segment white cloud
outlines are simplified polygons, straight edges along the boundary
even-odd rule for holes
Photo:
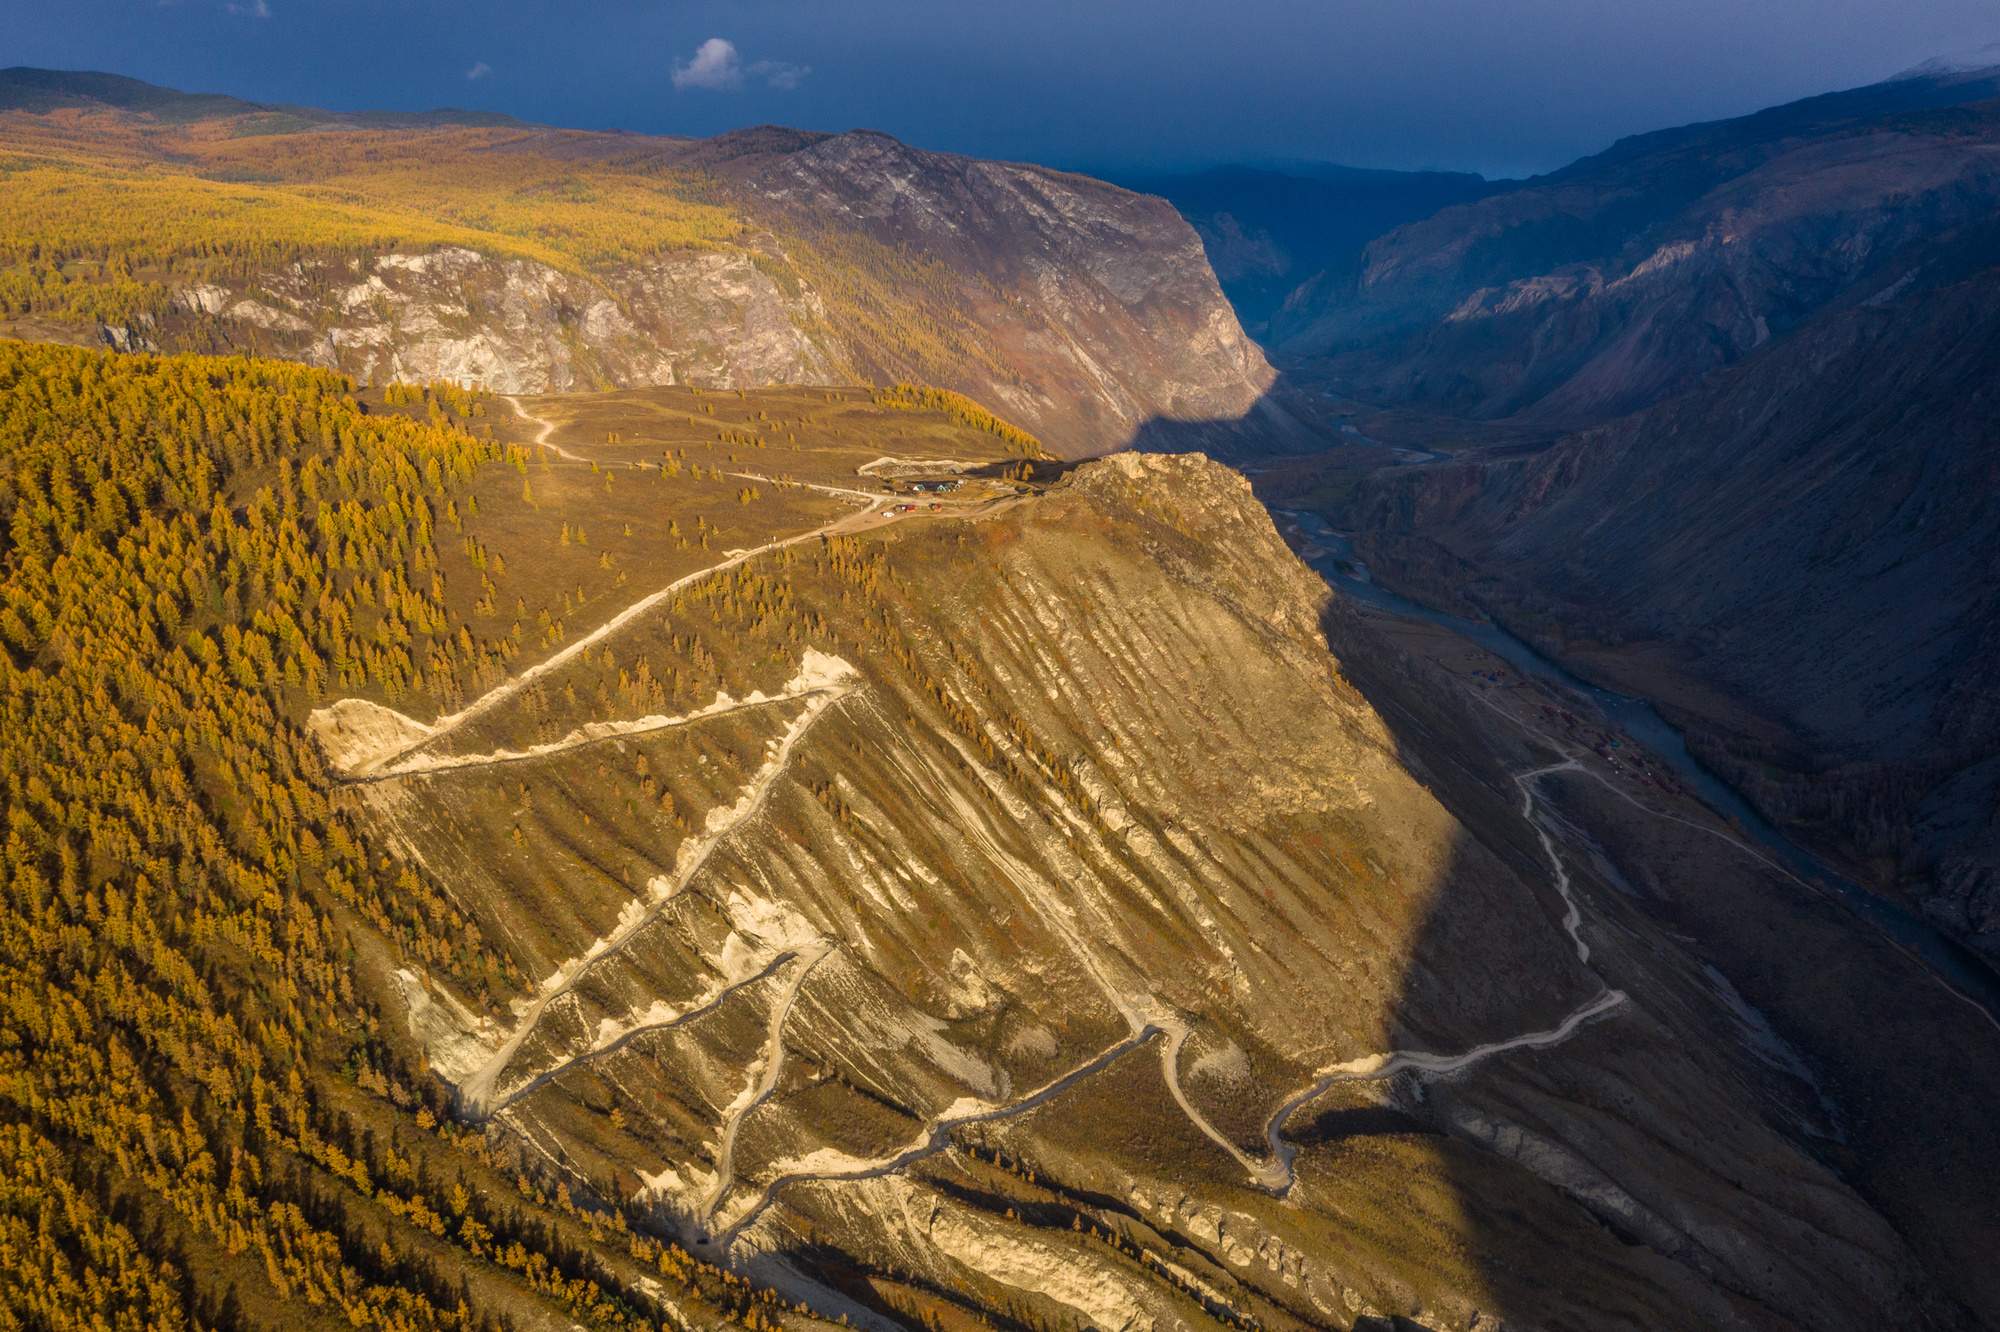
[[[734,44],[721,38],[711,38],[702,43],[691,61],[684,64],[676,61],[672,74],[672,82],[676,88],[694,87],[715,90],[733,90],[742,84],[742,71]]]
[[[272,14],[265,0],[252,0],[247,4],[228,3],[225,7],[230,13],[258,18],[269,18]]]
[[[764,59],[747,65],[742,64],[734,44],[720,37],[703,41],[690,61],[675,63],[671,77],[675,88],[700,88],[718,91],[733,91],[741,88],[746,77],[764,80],[769,87],[785,90],[796,88],[801,80],[811,72],[810,67]]]
[[[477,80],[492,74],[492,67],[483,61],[478,61],[465,73],[465,77],[468,81]]]

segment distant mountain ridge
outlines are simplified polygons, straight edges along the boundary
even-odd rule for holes
[[[1527,457],[1471,446],[1450,462],[1334,479],[1319,500],[1335,524],[1356,530],[1377,574],[1422,596],[1471,599],[1581,672],[1660,701],[1705,760],[1801,838],[1991,956],[2000,957],[2000,682],[2000,510],[1992,407],[2000,374],[2000,70],[1922,74],[1722,122],[1639,137],[1536,183],[1402,228],[1370,244],[1362,273],[1342,289],[1301,290],[1286,312],[1301,321],[1291,340],[1339,390],[1389,409],[1373,429],[1477,439],[1503,421],[1518,440],[1539,426],[1554,445]]]
[[[1248,331],[1263,339],[1272,317],[1299,282],[1324,269],[1350,261],[1369,240],[1398,225],[1509,187],[1468,173],[1373,170],[1320,162],[1223,165],[1195,173],[1142,175],[1111,173],[1106,177],[1127,188],[1167,198],[1199,234],[1218,279]]]
[[[525,126],[529,123],[501,113],[447,107],[421,112],[360,111],[338,112],[286,103],[258,103],[224,94],[191,94],[120,75],[90,71],[60,71],[18,66],[0,70],[0,111],[22,111],[41,115],[59,109],[112,108],[150,117],[162,123],[179,125],[236,117],[264,115],[309,125],[341,125],[381,129],[428,126]]]
[[[1267,339],[1283,356],[1315,359],[1341,390],[1372,402],[1489,419],[1526,414],[1574,429],[1607,420],[1681,390],[1770,340],[1851,288],[1863,299],[1898,280],[1925,245],[1991,209],[2000,180],[1987,164],[1985,116],[1969,106],[2000,95],[2000,70],[1910,77],[1770,108],[1750,116],[1634,136],[1552,174],[1397,228],[1371,241],[1354,267],[1324,271],[1288,296]]]

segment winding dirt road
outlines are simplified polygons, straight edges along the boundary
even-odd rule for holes
[[[710,810],[705,835],[684,840],[678,852],[676,870],[670,880],[656,880],[651,897],[639,911],[626,913],[617,931],[597,941],[583,957],[569,961],[547,981],[504,1042],[485,1063],[458,1086],[462,1111],[477,1118],[489,1117],[496,1105],[495,1084],[550,1004],[572,991],[581,979],[606,959],[620,954],[686,886],[728,836],[761,810],[768,794],[784,772],[794,750],[820,716],[859,687],[858,677],[850,677],[851,684],[837,691],[829,690],[807,700],[803,714],[792,723],[778,749],[754,778],[747,793],[733,808]]]
[[[691,1007],[665,1018],[653,1021],[642,1021],[620,1030],[616,1036],[593,1044],[588,1050],[562,1060],[537,1073],[527,1082],[511,1090],[494,1102],[489,1116],[498,1114],[562,1074],[620,1050],[639,1036],[653,1034],[687,1025],[716,1011],[739,990],[769,978],[798,955],[792,951],[783,951],[760,970],[718,988]]]
[[[892,497],[847,488],[800,482],[805,488],[864,501],[866,507],[810,530],[730,553],[724,560],[687,575],[634,602],[594,630],[517,675],[512,676],[456,712],[427,725],[395,713],[395,720],[404,742],[356,760],[345,767],[343,775],[350,780],[398,775],[397,768],[408,758],[515,695],[527,685],[568,663],[687,587],[767,553],[812,540],[880,525],[876,520],[893,521],[898,516],[881,512]],[[528,414],[510,396],[509,401],[525,419],[543,423],[542,439],[555,428],[554,423]],[[591,461],[565,452],[563,456],[579,462]],[[333,713],[331,707],[314,714],[316,718]]]
[[[732,1220],[724,1232],[707,1240],[705,1248],[725,1257],[739,1235],[767,1209],[781,1189],[800,1183],[852,1181],[883,1176],[900,1170],[949,1146],[949,1135],[955,1129],[1007,1119],[1037,1108],[1084,1078],[1099,1071],[1159,1033],[1159,1028],[1149,1027],[1097,1055],[1094,1059],[1018,1100],[1002,1105],[969,1106],[962,1100],[930,1122],[914,1142],[897,1153],[874,1159],[850,1159],[841,1165],[782,1173],[764,1185],[752,1205]]]
[[[696,1222],[705,1235],[716,1208],[734,1185],[733,1157],[735,1142],[744,1118],[773,1094],[782,1073],[784,1058],[784,1028],[804,983],[818,963],[834,950],[836,943],[830,939],[820,939],[815,946],[798,954],[801,964],[770,1018],[765,1051],[758,1074],[725,1112],[725,1121],[716,1156],[716,1178],[710,1192],[696,1209]]]
[[[735,1186],[734,1145],[744,1120],[771,1097],[783,1072],[785,1023],[809,975],[836,946],[831,939],[778,954],[756,973],[727,985],[685,1012],[632,1026],[499,1092],[496,1086],[549,1007],[568,994],[604,959],[619,955],[687,886],[720,844],[759,811],[813,722],[859,686],[851,675],[846,683],[731,706],[735,708],[804,701],[805,709],[734,808],[712,812],[704,835],[684,841],[671,880],[658,880],[639,911],[629,911],[617,930],[550,977],[504,1042],[458,1087],[461,1111],[477,1119],[497,1114],[568,1069],[621,1047],[638,1035],[685,1026],[791,962],[799,966],[770,1017],[764,1049],[745,1088],[726,1111],[717,1152],[715,1181],[695,1210],[704,1249],[722,1258],[785,1188],[796,1184],[860,1180],[893,1173],[945,1148],[956,1129],[1008,1119],[1032,1111],[1157,1036],[1163,1036],[1162,1067],[1171,1095],[1188,1119],[1241,1166],[1254,1184],[1282,1197],[1294,1185],[1296,1148],[1281,1138],[1290,1116],[1340,1082],[1385,1079],[1409,1069],[1438,1076],[1458,1072],[1513,1050],[1553,1047],[1628,1000],[1622,991],[1606,989],[1554,1027],[1481,1045],[1454,1056],[1412,1050],[1371,1055],[1322,1069],[1310,1084],[1284,1099],[1264,1124],[1268,1158],[1251,1157],[1209,1122],[1183,1091],[1177,1065],[1192,1028],[1144,994],[1121,995],[1085,940],[1063,922],[1052,923],[1132,1027],[1132,1033],[1085,1063],[1024,1096],[1000,1105],[963,1098],[932,1120],[909,1146],[877,1159],[845,1158],[783,1171],[760,1187],[744,1209],[723,1208]],[[589,634],[438,722],[393,752],[374,756],[351,776],[366,779],[528,759],[608,737],[580,734],[521,755],[505,751],[398,768],[398,764],[582,653],[685,587],[768,552],[884,519],[885,496],[842,487],[811,485],[810,489],[862,499],[867,508],[820,527],[736,553],[642,598]],[[1518,776],[1523,814],[1540,839],[1567,910],[1562,924],[1586,966],[1591,953],[1582,936],[1582,915],[1554,841],[1534,816],[1533,780],[1579,764],[1572,760]],[[512,395],[503,395],[522,418],[543,426],[535,442],[574,462],[591,462],[548,442],[556,423],[527,413]],[[697,718],[659,718],[662,727]],[[708,1235],[719,1215],[725,1224],[720,1234]],[[771,483],[771,478],[736,472],[739,477]]]

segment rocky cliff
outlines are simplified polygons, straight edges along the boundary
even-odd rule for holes
[[[747,190],[813,233],[851,228],[882,246],[918,255],[953,276],[973,322],[990,346],[988,363],[970,365],[961,389],[1073,450],[1071,437],[1132,441],[1152,422],[1189,427],[1222,452],[1310,446],[1313,436],[1265,398],[1277,379],[1260,350],[1247,338],[1217,284],[1198,237],[1167,202],[1074,174],[915,150],[881,133],[855,131],[782,155],[732,158]],[[860,350],[863,361],[894,355],[885,345]]]
[[[233,288],[203,284],[181,293],[184,311],[209,317],[212,334],[377,382],[447,379],[510,394],[671,385],[736,388],[921,377],[896,316],[875,290],[831,314],[819,286],[869,286],[838,257],[848,232],[876,251],[922,256],[920,279],[942,285],[968,333],[953,373],[936,376],[1073,456],[1139,442],[1148,426],[1178,428],[1227,452],[1310,446],[1316,438],[1285,409],[1262,402],[1277,378],[1221,296],[1194,232],[1164,202],[1063,173],[913,150],[882,134],[854,131],[790,152],[731,157],[750,207],[783,214],[771,222],[806,232],[830,255],[796,263],[774,236],[740,250],[690,253],[579,277],[531,260],[494,258],[463,247],[294,265]]]
[[[788,294],[745,253],[695,253],[585,278],[531,260],[492,258],[461,247],[421,253],[393,253],[361,259],[302,262],[234,288],[207,283],[188,286],[177,296],[180,313],[205,318],[212,335],[349,374],[365,383],[449,381],[502,393],[548,393],[613,387],[687,384],[716,387],[847,382],[852,377],[843,348],[826,327],[825,309],[806,288]]]

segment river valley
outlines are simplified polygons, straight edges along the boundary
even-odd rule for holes
[[[1299,552],[1342,595],[1359,604],[1437,625],[1467,638],[1524,673],[1558,685],[1594,705],[1611,726],[1665,758],[1702,801],[1739,826],[1789,870],[1839,901],[1842,906],[1919,959],[1946,985],[2000,1028],[2000,979],[1987,964],[1914,913],[1838,875],[1790,839],[1737,792],[1702,766],[1689,752],[1681,736],[1648,702],[1589,683],[1553,662],[1488,619],[1451,615],[1403,598],[1375,581],[1356,557],[1349,541],[1316,513],[1277,509],[1274,516],[1295,526],[1308,543]]]

